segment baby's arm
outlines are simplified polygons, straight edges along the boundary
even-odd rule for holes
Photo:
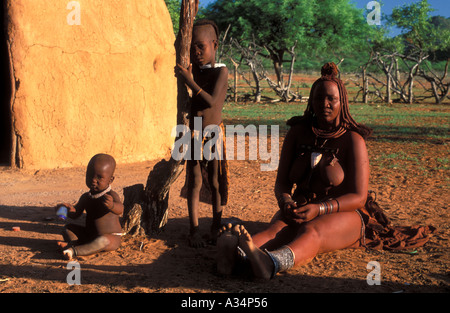
[[[115,192],[113,191],[109,194],[105,194],[103,197],[103,203],[108,210],[117,215],[122,215],[124,207],[121,201],[119,195]]]
[[[86,194],[85,194],[81,196],[78,202],[74,205],[73,205],[69,203],[61,203],[57,204],[56,209],[57,211],[59,207],[64,206],[68,208],[67,218],[76,219],[80,217],[82,214],[84,210],[84,204],[83,206],[84,199],[86,196]]]

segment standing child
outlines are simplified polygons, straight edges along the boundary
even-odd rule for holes
[[[211,227],[211,238],[214,243],[221,223],[222,205],[226,205],[228,184],[227,173],[227,164],[224,156],[223,135],[222,110],[228,87],[228,69],[222,64],[216,64],[215,58],[218,47],[218,29],[215,23],[209,20],[201,20],[194,23],[191,48],[191,58],[192,64],[186,69],[177,64],[176,72],[184,79],[186,84],[192,90],[192,101],[190,119],[190,129],[194,130],[194,117],[202,117],[202,129],[203,139],[201,144],[206,148],[206,143],[212,137],[205,137],[203,130],[209,126],[217,126],[220,131],[220,137],[219,144],[214,147],[223,151],[217,151],[221,157],[210,160],[205,160],[202,155],[193,155],[191,160],[187,160],[187,175],[186,179],[187,187],[188,208],[190,221],[190,229],[189,244],[194,247],[202,247],[204,243],[199,233],[198,213],[201,189],[207,183],[210,189],[213,212],[213,219]],[[192,141],[191,147],[196,144]]]
[[[114,174],[116,163],[112,156],[105,154],[96,154],[89,162],[86,173],[86,184],[90,191],[82,195],[77,204],[73,205],[65,203],[58,204],[56,209],[64,206],[68,208],[68,212],[67,217],[74,219],[79,218],[85,210],[86,212],[86,226],[71,224],[66,225],[63,232],[64,242],[58,242],[58,244],[63,250],[64,257],[69,260],[76,256],[84,256],[103,251],[111,251],[116,249],[120,246],[121,240],[122,230],[119,218],[122,213],[124,208],[119,196],[116,192],[111,190],[111,185],[114,179]]]

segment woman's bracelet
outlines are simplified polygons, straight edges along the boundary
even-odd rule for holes
[[[333,198],[334,199],[326,200],[328,201],[319,202],[319,215],[330,214],[334,212],[339,212],[340,208],[339,202],[338,200]],[[337,204],[337,208],[336,209],[333,203],[333,200],[335,200]]]
[[[320,202],[319,205],[319,213],[318,215],[320,216],[325,214],[325,207],[323,202]]]

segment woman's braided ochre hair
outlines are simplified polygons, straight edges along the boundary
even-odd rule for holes
[[[340,99],[341,107],[340,116],[341,120],[341,124],[340,126],[345,128],[345,129],[354,131],[360,134],[364,139],[371,135],[372,131],[371,129],[364,125],[357,123],[350,114],[348,98],[348,94],[342,80],[338,78],[339,70],[336,64],[332,62],[328,63],[324,64],[321,70],[321,77],[315,81],[311,88],[307,107],[304,113],[303,117],[309,120],[314,124],[315,116],[312,105],[313,99],[313,94],[316,87],[321,83],[325,81],[331,81],[337,84]]]

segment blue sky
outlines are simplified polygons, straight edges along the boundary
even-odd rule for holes
[[[431,15],[440,15],[446,17],[450,17],[450,0],[428,0],[432,8],[436,10]],[[396,7],[405,4],[413,3],[419,1],[403,0],[385,0],[380,2],[382,5],[381,9],[382,13],[389,15],[394,7]],[[355,3],[358,8],[364,8],[370,0],[350,0]],[[206,6],[210,3],[215,1],[213,0],[200,0],[200,6]]]

